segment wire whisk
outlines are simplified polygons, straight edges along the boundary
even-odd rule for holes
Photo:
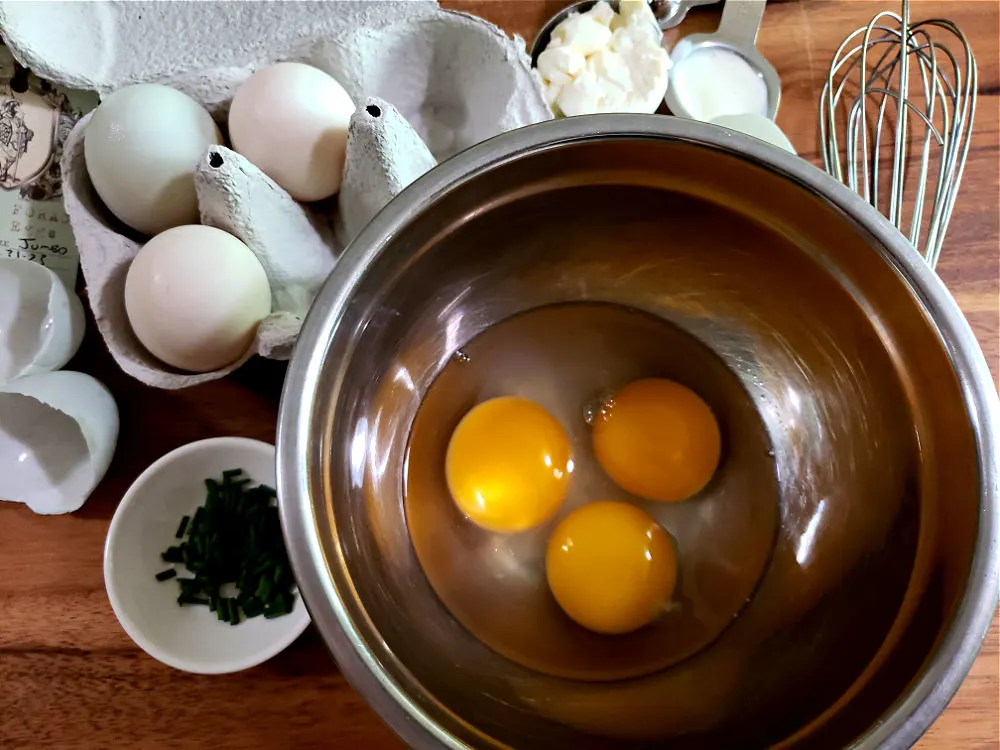
[[[932,269],[937,263],[953,211],[968,154],[976,105],[978,80],[976,62],[967,38],[951,20],[931,19],[911,24],[909,0],[903,0],[901,15],[885,10],[845,39],[834,56],[819,102],[819,123],[824,166],[827,172],[863,197],[886,216],[908,239]],[[839,133],[843,136],[844,148],[841,154]],[[884,187],[885,177],[890,183],[888,191]],[[957,54],[944,41],[949,39]]]

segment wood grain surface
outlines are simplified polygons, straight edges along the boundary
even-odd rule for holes
[[[110,472],[81,511],[64,517],[41,517],[21,505],[0,503],[0,748],[303,748],[307,747],[394,748],[401,744],[344,680],[313,629],[284,653],[258,668],[230,676],[194,676],[167,668],[141,652],[118,625],[104,593],[101,550],[111,517],[127,486],[157,457],[184,443],[211,436],[240,435],[273,442],[284,365],[257,359],[226,380],[178,392],[152,390],[125,376],[113,363],[91,322],[84,345],[68,368],[88,372],[106,383],[117,399],[122,418],[119,446]],[[940,16],[954,18],[970,37],[979,62],[979,108],[974,141],[939,272],[967,315],[996,379],[1000,349],[998,286],[1000,279],[998,158],[1000,154],[1000,72],[998,68],[1000,9],[995,1],[913,2],[913,18]],[[897,2],[771,1],[765,15],[758,46],[781,74],[784,88],[779,122],[803,157],[817,163],[816,101],[833,51],[845,35],[883,8],[898,9]],[[923,748],[997,748],[1000,741],[998,629],[996,622],[962,690],[919,745]],[[480,15],[529,40],[544,20],[566,3],[535,0],[484,0],[477,2],[447,2],[443,5]],[[718,7],[693,11],[681,31],[712,29],[717,21]]]

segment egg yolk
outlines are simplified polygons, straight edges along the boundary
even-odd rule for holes
[[[545,409],[530,400],[518,397],[499,397],[480,403],[465,415],[453,433],[446,452],[446,478],[449,490],[458,507],[475,523],[487,529],[500,532],[519,532],[540,524],[551,517],[564,499],[572,466],[568,439],[559,422]]]
[[[721,441],[718,423],[707,404],[689,388],[667,379],[644,379],[630,383],[615,394],[595,423],[592,436],[596,458],[606,473],[622,488],[643,498],[661,501],[679,501],[691,497],[706,486],[717,468],[720,459]]]
[[[635,630],[649,623],[662,611],[672,595],[676,583],[677,567],[673,544],[668,535],[654,520],[641,510],[627,503],[602,501],[588,504],[574,511],[559,523],[549,540],[546,558],[546,572],[549,586],[557,602],[570,618],[582,626],[602,634],[620,634]]]

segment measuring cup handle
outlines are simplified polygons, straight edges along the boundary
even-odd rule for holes
[[[766,0],[727,0],[724,6],[720,23],[717,34],[727,40],[740,46],[755,48],[756,40],[766,5]]]
[[[720,0],[649,0],[650,6],[661,29],[666,30],[678,26],[685,18],[689,10],[697,6],[713,4]]]

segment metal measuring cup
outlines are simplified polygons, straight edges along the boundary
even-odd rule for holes
[[[665,30],[679,25],[684,19],[691,8],[715,3],[720,0],[651,0],[650,5],[660,29]],[[581,0],[568,6],[549,19],[536,36],[531,47],[532,66],[536,66],[538,56],[548,44],[552,33],[556,27],[572,14],[577,13],[584,13],[591,9],[600,0]],[[618,0],[607,0],[614,10],[618,10]]]
[[[674,84],[674,72],[681,61],[693,54],[711,47],[720,48],[739,56],[763,79],[767,90],[767,116],[773,120],[776,116],[780,100],[781,88],[780,78],[771,63],[759,53],[755,45],[767,0],[726,0],[718,29],[712,34],[693,34],[685,37],[676,43],[671,53],[672,66],[670,82],[665,97],[665,102],[673,114],[695,119],[681,102]]]

